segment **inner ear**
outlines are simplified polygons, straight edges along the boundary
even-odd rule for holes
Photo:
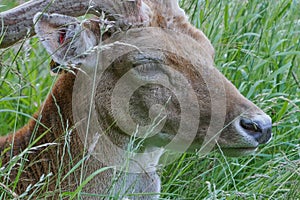
[[[68,16],[56,14],[37,13],[34,18],[34,22],[35,24],[34,28],[37,35],[45,48],[51,56],[55,62],[65,65],[66,64],[68,55],[66,53],[68,39],[75,35],[75,34],[80,28],[80,22],[76,18]]]
[[[59,44],[63,44],[64,43],[66,39],[66,35],[67,31],[65,27],[64,29],[61,29],[57,32],[59,33],[58,42]]]

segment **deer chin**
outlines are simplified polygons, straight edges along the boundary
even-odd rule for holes
[[[225,156],[232,157],[238,157],[242,156],[251,155],[255,153],[258,149],[258,147],[243,147],[239,148],[238,147],[234,148],[221,148],[221,150],[220,150]]]

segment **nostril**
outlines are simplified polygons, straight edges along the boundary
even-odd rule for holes
[[[258,124],[250,119],[249,119],[244,118],[240,120],[240,125],[245,129],[248,131],[256,133],[259,132],[261,133],[262,131]]]
[[[267,122],[263,120],[252,120],[248,118],[242,118],[240,121],[240,126],[246,131],[248,135],[252,136],[257,142],[261,144],[263,143],[267,143],[270,139],[272,137],[272,133],[271,128],[272,130],[272,126],[271,122]]]

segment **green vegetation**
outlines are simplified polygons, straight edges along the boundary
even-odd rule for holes
[[[2,0],[0,3],[0,12],[7,10],[10,8],[14,7],[18,5],[18,1],[16,0]]]
[[[192,23],[201,29],[212,42],[216,50],[215,61],[217,68],[248,98],[255,103],[271,116],[274,124],[273,132],[274,136],[270,143],[261,147],[257,154],[241,158],[229,158],[216,151],[203,158],[197,155],[184,155],[174,163],[164,167],[161,171],[163,185],[161,199],[168,199],[300,199],[300,72],[299,68],[300,62],[300,0],[279,0],[275,1],[265,0],[217,0],[213,1],[199,0],[182,0],[181,3],[189,15]],[[50,90],[55,78],[51,77],[49,71],[50,58],[35,37],[28,42],[23,42],[23,48],[15,47],[0,51],[0,133],[5,134],[13,131],[24,125],[41,104]],[[0,176],[4,175],[0,170]]]

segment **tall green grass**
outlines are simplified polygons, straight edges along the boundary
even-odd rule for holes
[[[215,61],[216,67],[248,98],[255,103],[271,116],[274,124],[273,131],[274,137],[270,143],[261,147],[257,154],[240,158],[232,158],[224,157],[221,153],[214,151],[204,158],[195,154],[191,155],[185,154],[175,162],[161,169],[163,185],[161,199],[300,199],[300,56],[300,0],[279,0],[275,1],[265,0],[217,0],[213,1],[199,0],[182,0],[181,3],[187,12],[193,24],[203,30],[213,44],[216,50]],[[22,49],[15,47],[0,51],[0,134],[11,132],[24,125],[41,104],[49,91],[54,80],[49,74],[49,56],[34,37],[29,42],[25,42]],[[0,4],[15,6],[13,1],[2,1]]]

